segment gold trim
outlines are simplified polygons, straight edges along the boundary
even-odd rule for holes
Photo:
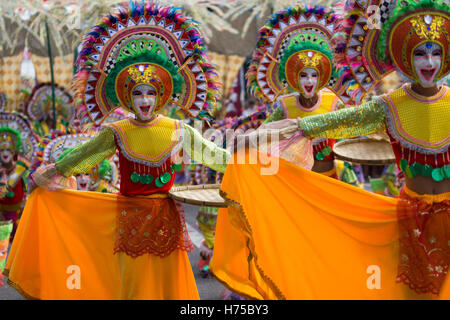
[[[225,281],[221,279],[215,274],[214,273],[212,269],[210,269],[210,271],[213,275],[215,279],[229,290],[247,299],[254,300],[260,300],[258,299],[250,296],[244,293],[240,292],[240,291],[230,287]]]
[[[13,288],[24,298],[28,300],[42,300],[34,297],[25,292],[20,286],[12,281],[8,278],[7,280],[7,284]],[[4,276],[9,277],[10,270],[4,269],[3,274]]]
[[[240,203],[229,198],[226,192],[222,190],[219,190],[220,195],[223,197],[227,205],[238,210],[248,231],[248,239],[249,243],[247,246],[251,253],[253,257],[249,257],[248,263],[253,258],[256,267],[262,278],[271,289],[279,300],[286,300],[286,297],[270,277],[266,275],[262,268],[258,265],[258,257],[255,252],[254,247],[254,242],[252,238],[252,232],[250,224],[245,213],[245,211]]]

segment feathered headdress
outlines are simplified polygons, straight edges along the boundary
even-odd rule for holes
[[[27,113],[32,121],[39,121],[54,117],[53,116],[53,102],[52,85],[49,83],[41,83],[34,88],[33,90],[27,106]],[[64,121],[71,123],[75,116],[75,111],[71,94],[69,93],[63,88],[57,85],[54,85],[55,99],[55,110],[57,118],[59,117]]]
[[[206,51],[205,42],[195,22],[182,14],[178,8],[161,6],[152,1],[138,2],[131,1],[128,5],[117,7],[86,35],[76,62],[78,72],[74,78],[74,89],[80,116],[87,114],[94,123],[99,124],[118,106],[130,111],[130,102],[127,94],[128,84],[145,83],[154,86],[158,94],[157,108],[162,108],[169,103],[179,106],[189,118],[209,119],[220,95],[219,93],[216,70],[210,63]]]
[[[34,161],[37,152],[38,146],[35,136],[30,123],[25,117],[17,113],[0,112],[0,138],[2,146],[10,150],[14,150],[30,162]]]
[[[299,91],[298,75],[305,67],[313,67],[320,73],[319,89],[326,86],[340,95],[340,80],[334,68],[332,60],[331,37],[338,17],[333,11],[319,6],[305,7],[300,5],[277,12],[271,16],[265,26],[259,30],[257,44],[253,54],[251,65],[247,73],[248,85],[250,92],[264,103],[273,103],[278,96],[289,91]]]
[[[64,135],[56,137],[48,143],[45,147],[43,154],[43,160],[42,165],[47,165],[56,162],[63,157],[68,153],[75,147],[84,143],[96,136],[87,134],[80,133],[82,134],[74,134]]]
[[[359,104],[365,95],[373,89],[383,77],[396,69],[409,78],[415,80],[417,79],[412,67],[412,51],[421,43],[430,41],[438,43],[443,48],[443,56],[442,67],[437,79],[444,77],[450,70],[450,60],[448,52],[450,25],[449,17],[450,13],[448,0],[404,0],[400,1],[388,0],[356,1],[351,0],[339,4],[346,14],[337,22],[336,31],[332,39],[335,50],[335,60],[338,68],[343,70],[345,88],[353,103]]]
[[[21,150],[22,139],[21,138],[20,132],[12,128],[5,126],[4,127],[0,127],[0,150],[4,149],[16,152],[20,152]]]

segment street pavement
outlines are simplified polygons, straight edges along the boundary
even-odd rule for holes
[[[196,266],[199,258],[199,250],[203,236],[196,225],[196,218],[199,206],[185,205],[186,224],[190,236],[196,250],[188,254],[195,278],[199,295],[201,300],[220,300],[221,296],[220,295],[224,288],[225,287],[213,278],[209,278],[205,279],[200,276],[200,273]],[[21,300],[24,298],[14,289],[7,285],[5,280],[5,285],[0,288],[0,300]]]

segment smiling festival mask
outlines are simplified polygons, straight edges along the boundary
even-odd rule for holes
[[[406,0],[407,5],[400,4],[395,7],[389,18],[382,26],[378,43],[378,53],[381,60],[391,62],[400,72],[413,81],[418,83],[425,87],[429,87],[447,75],[450,71],[449,39],[450,25],[450,14],[448,10],[449,6],[440,0],[423,0],[419,2],[415,2],[411,0]]]
[[[156,105],[156,100],[157,94],[155,88],[146,84],[142,84],[135,87],[132,92],[133,109],[135,110],[135,113],[139,119],[144,120],[150,120],[154,113]]]
[[[318,81],[318,73],[315,69],[309,68],[305,68],[299,75],[299,86],[304,97],[308,99],[312,98],[315,95],[317,87]]]
[[[327,41],[320,33],[301,33],[292,38],[288,47],[283,54],[280,64],[280,80],[285,82],[292,90],[300,93],[306,98],[311,98],[319,91],[326,86],[332,77],[334,68],[332,60],[332,54]]]
[[[440,45],[436,43],[430,42],[426,42],[428,43],[423,43],[416,48],[413,53],[413,64],[415,73],[417,78],[417,82],[426,88],[431,87],[435,84],[437,74],[440,72],[442,64],[442,49]]]

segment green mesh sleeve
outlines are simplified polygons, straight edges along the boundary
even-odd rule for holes
[[[300,120],[300,125],[304,132],[305,136],[317,138],[323,138],[342,139],[362,136],[378,132],[385,129],[385,111],[383,105],[375,99],[356,107],[345,108],[340,110],[323,114],[306,117]]]
[[[276,107],[272,114],[262,123],[265,124],[285,119],[285,114],[284,116],[283,110],[279,104],[278,103],[278,107]]]
[[[229,160],[231,155],[227,150],[219,147],[214,143],[205,139],[197,130],[192,127],[188,125],[183,123],[184,131],[183,147],[184,151],[188,154],[193,161],[200,163],[216,171],[224,173]]]
[[[56,163],[56,168],[59,173],[66,177],[67,177],[81,173],[88,172],[103,160],[113,155],[116,151],[116,147],[114,137],[114,133],[112,129],[106,127],[94,138],[83,144],[76,147],[62,159]]]

